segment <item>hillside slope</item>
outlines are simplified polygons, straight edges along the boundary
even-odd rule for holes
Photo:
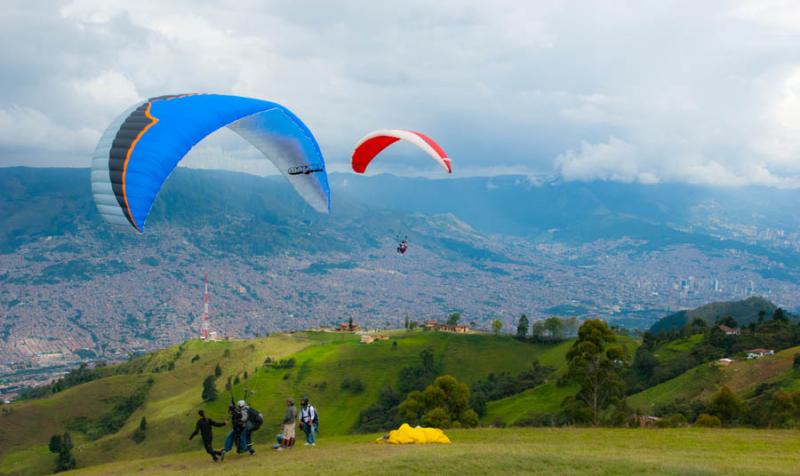
[[[138,366],[128,374],[102,378],[40,400],[18,402],[4,407],[0,419],[0,473],[13,472],[41,474],[52,469],[55,456],[47,453],[47,442],[51,435],[70,430],[77,449],[76,456],[81,466],[98,464],[120,459],[134,459],[195,450],[199,443],[186,441],[193,427],[197,409],[204,408],[212,418],[224,420],[230,396],[224,389],[228,377],[240,381],[232,387],[237,400],[248,390],[248,401],[265,415],[264,430],[256,433],[255,442],[262,444],[271,441],[282,417],[286,398],[308,394],[319,410],[322,435],[328,436],[348,433],[356,423],[359,413],[377,400],[378,393],[385,384],[394,384],[401,368],[418,363],[421,350],[432,349],[444,372],[470,383],[484,378],[491,372],[520,372],[538,358],[553,363],[563,358],[563,346],[533,345],[506,336],[464,335],[418,332],[392,334],[391,340],[367,345],[359,343],[359,336],[346,333],[307,333],[281,334],[255,340],[207,343],[196,340],[137,359]],[[141,381],[153,381],[142,406],[135,411],[119,431],[94,440],[75,427],[82,417],[101,418],[118,397],[128,395]],[[221,397],[215,402],[204,404],[201,399],[201,383],[206,376],[212,375],[218,363],[223,371],[216,384]],[[142,417],[148,419],[147,438],[138,445],[130,438]],[[265,369],[266,358],[276,360],[294,358],[296,365],[289,369]],[[345,376],[363,381],[364,391],[356,394],[341,388]],[[217,430],[218,439],[227,431]],[[27,426],[33,420],[37,426]]]
[[[672,330],[678,330],[689,324],[695,319],[701,319],[708,324],[712,324],[717,320],[724,317],[733,317],[741,327],[757,321],[760,311],[769,319],[777,308],[773,303],[761,297],[754,296],[740,301],[718,302],[707,304],[691,310],[680,311],[662,318],[651,326],[650,331],[655,334]]]
[[[644,412],[650,412],[653,407],[672,403],[678,400],[690,401],[695,400],[706,402],[724,385],[731,389],[742,398],[749,398],[760,385],[773,383],[777,383],[781,388],[790,389],[800,388],[800,373],[793,369],[794,356],[800,352],[800,346],[781,351],[773,355],[754,360],[736,360],[728,366],[721,366],[716,362],[712,362],[701,364],[674,378],[628,397],[628,402],[631,406]]]

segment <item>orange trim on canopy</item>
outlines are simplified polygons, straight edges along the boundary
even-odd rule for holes
[[[141,233],[141,230],[133,217],[128,203],[126,189],[126,175],[127,167],[131,154],[139,140],[147,131],[151,127],[159,121],[149,113],[153,102],[149,102],[144,112],[145,116],[152,121],[144,127],[137,135],[131,144],[127,151],[123,166],[122,179],[122,187],[123,197],[126,209],[125,211],[134,227]]]

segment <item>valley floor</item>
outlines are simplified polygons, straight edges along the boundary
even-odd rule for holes
[[[323,438],[315,449],[301,446],[279,454],[263,444],[254,457],[230,455],[224,463],[212,463],[205,454],[199,451],[141,460],[117,462],[83,469],[74,473],[82,475],[152,475],[185,474],[201,475],[320,474],[435,474],[439,475],[498,474],[628,475],[637,474],[680,475],[795,475],[800,474],[800,431],[791,430],[629,429],[569,429],[516,428],[504,429],[451,430],[447,432],[454,442],[450,445],[410,446],[379,445],[372,443],[377,435],[364,435]]]

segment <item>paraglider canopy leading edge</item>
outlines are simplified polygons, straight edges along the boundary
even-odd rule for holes
[[[289,110],[277,103],[245,97],[210,94],[184,94],[155,97],[135,105],[116,118],[101,137],[93,155],[91,177],[93,196],[98,209],[105,221],[116,225],[131,226],[141,233],[153,203],[164,182],[191,148],[211,133],[226,126],[253,145],[278,168],[302,198],[318,212],[327,213],[330,207],[330,194],[324,159],[317,141],[307,126]]]
[[[352,155],[352,168],[357,173],[364,173],[373,159],[389,146],[400,140],[413,144],[424,151],[440,164],[448,173],[452,173],[451,161],[445,152],[433,139],[422,133],[414,131],[398,129],[385,129],[371,132],[359,141]]]

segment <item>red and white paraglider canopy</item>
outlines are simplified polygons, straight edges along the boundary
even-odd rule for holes
[[[386,148],[399,140],[403,140],[412,143],[427,153],[444,167],[448,173],[452,173],[451,162],[442,148],[429,137],[419,132],[397,129],[383,129],[369,134],[359,141],[352,155],[352,168],[357,173],[364,173],[371,161]]]

